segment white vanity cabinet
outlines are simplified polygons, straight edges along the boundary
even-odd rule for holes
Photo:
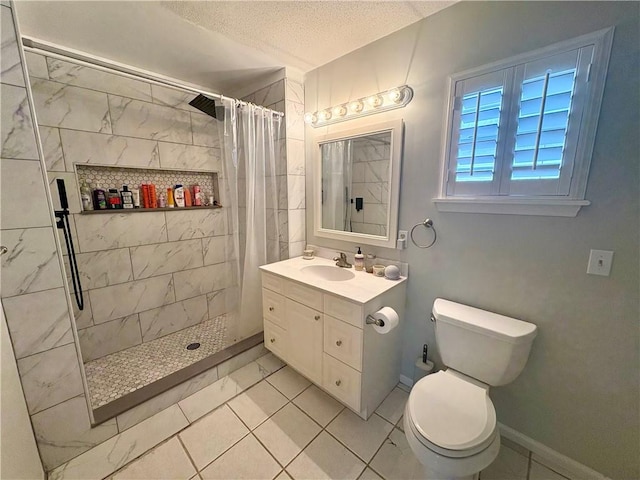
[[[351,286],[343,282],[302,281],[280,265],[288,262],[294,266],[299,259],[292,259],[262,267],[262,291],[265,346],[293,368],[365,419],[369,417],[400,380],[401,335],[405,296],[405,281],[392,281],[355,271]],[[383,336],[364,322],[368,316],[384,306],[391,306],[400,316],[400,325]]]

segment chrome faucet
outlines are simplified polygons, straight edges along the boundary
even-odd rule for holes
[[[339,257],[336,257],[332,260],[336,261],[336,266],[346,268],[351,268],[352,266],[351,264],[347,262],[347,258],[345,253],[339,252]]]

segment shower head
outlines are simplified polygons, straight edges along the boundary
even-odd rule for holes
[[[215,101],[199,93],[193,100],[189,102],[190,105],[208,115],[214,118],[217,118]]]

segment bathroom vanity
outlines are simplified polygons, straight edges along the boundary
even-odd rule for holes
[[[260,267],[262,274],[263,315],[265,346],[301,374],[365,419],[369,417],[400,380],[401,330],[404,312],[406,277],[390,280],[361,271],[337,267],[333,261],[317,257],[308,261],[299,257]],[[367,317],[385,306],[393,308],[400,318],[399,326],[384,334],[378,333],[372,324],[366,324]]]

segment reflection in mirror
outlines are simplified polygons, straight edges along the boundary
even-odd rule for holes
[[[388,224],[391,131],[330,142],[321,145],[322,179],[322,228],[326,229],[366,234],[386,237]]]
[[[315,236],[391,248],[396,247],[403,123],[401,119],[382,123],[366,124],[352,130],[340,130],[317,138],[316,145],[314,194],[314,232]]]

